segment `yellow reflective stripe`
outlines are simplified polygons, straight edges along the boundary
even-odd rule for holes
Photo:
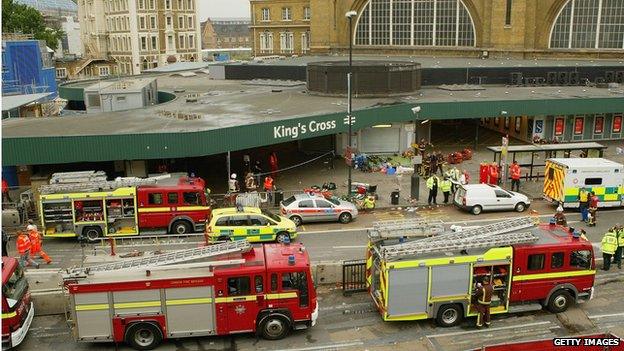
[[[469,299],[469,295],[456,295],[454,296],[447,296],[433,297],[428,301],[432,302],[445,301],[460,300]]]
[[[74,233],[44,233],[44,236],[49,237],[74,237],[77,235]]]
[[[265,297],[267,300],[282,299],[291,298],[295,298],[297,297],[297,293],[295,292],[289,292],[287,293],[280,293],[266,294]]]
[[[108,304],[86,304],[82,305],[76,305],[75,308],[76,311],[85,311],[102,310],[106,310],[110,307],[109,306]]]
[[[215,299],[216,304],[217,303],[226,303],[235,302],[252,301],[256,301],[257,298],[256,295],[247,295],[249,296],[244,296],[224,297],[220,297]]]
[[[190,299],[177,299],[167,300],[166,303],[167,306],[188,305],[197,304],[209,304],[213,302],[213,298],[194,298]]]
[[[207,210],[211,208],[207,206],[168,206],[166,207],[150,207],[140,208],[139,207],[138,212],[150,213],[151,212],[171,212],[190,211]]]
[[[617,201],[619,198],[619,194],[607,194],[605,195],[604,196],[604,200],[607,201]]]
[[[511,279],[514,281],[522,281],[543,279],[554,278],[560,278],[581,276],[590,275],[595,275],[596,271],[594,270],[582,270],[580,271],[571,271],[551,273],[532,274],[524,275],[516,275]]]
[[[597,195],[604,195],[606,191],[606,187],[592,187],[591,190],[592,191]]]
[[[393,317],[395,316],[390,316],[386,313],[384,320],[387,321],[402,321],[419,320],[428,319],[429,317],[427,313],[422,313],[406,315],[399,316]]]
[[[137,302],[119,303],[115,303],[114,306],[115,309],[124,309],[133,308],[154,307],[160,307],[161,305],[161,301],[145,301],[141,302]]]
[[[2,319],[11,318],[16,316],[18,314],[15,311],[14,312],[6,313],[2,313]]]

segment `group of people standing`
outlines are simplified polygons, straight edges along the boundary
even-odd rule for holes
[[[591,190],[591,192],[584,188],[580,188],[578,197],[580,210],[581,214],[581,220],[586,223],[590,226],[596,226],[597,212],[599,199],[595,192]]]
[[[448,204],[450,196],[450,194],[455,192],[459,184],[467,184],[471,178],[466,170],[460,172],[456,166],[444,172],[442,180],[437,176],[435,172],[431,172],[426,181],[426,185],[429,190],[428,205],[437,205],[437,198],[438,190],[441,190],[444,196],[444,204]]]
[[[617,224],[610,228],[608,232],[603,237],[601,243],[601,250],[603,254],[603,270],[608,271],[610,268],[612,263],[618,266],[618,270],[622,268],[622,263],[624,248],[624,226]]]
[[[274,151],[269,157],[270,173],[264,173],[260,161],[256,160],[252,167],[248,154],[244,156],[244,164],[245,174],[243,183],[241,184],[236,173],[231,173],[228,182],[228,193],[233,194],[241,192],[246,192],[263,191],[267,192],[270,200],[272,197],[272,193],[275,189],[274,178],[278,170],[277,157],[276,153]]]
[[[23,267],[32,266],[39,268],[40,266],[34,259],[36,256],[42,259],[48,264],[52,263],[52,260],[42,248],[42,238],[37,227],[32,220],[29,220],[25,231],[18,231],[17,235],[16,244],[17,251],[19,255],[19,262]],[[2,229],[2,256],[8,256],[8,252],[7,248],[9,240],[9,235]]]

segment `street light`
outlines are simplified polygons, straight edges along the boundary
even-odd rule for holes
[[[413,174],[411,178],[411,185],[410,194],[412,199],[419,200],[419,189],[420,181],[418,171],[418,164],[414,162],[413,166],[414,170]],[[421,106],[414,106],[411,110],[414,115],[414,156],[417,156],[418,150],[418,140],[417,129],[419,117],[419,113],[421,110]],[[422,157],[421,162],[422,164]]]
[[[357,11],[348,11],[345,15],[349,22],[349,31],[348,35],[349,41],[349,55],[347,79],[348,100],[347,109],[348,137],[348,141],[349,157],[352,158],[352,126],[353,122],[352,115],[352,97],[351,88],[352,66],[352,24],[352,19],[357,15]],[[348,169],[348,196],[351,196],[352,190],[352,165],[350,162]]]

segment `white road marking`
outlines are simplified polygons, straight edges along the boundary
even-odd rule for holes
[[[336,249],[356,249],[365,248],[368,246],[364,245],[354,245],[350,246],[334,246],[331,248]]]
[[[602,314],[600,315],[589,315],[588,318],[593,319],[607,318],[610,317],[624,316],[624,312],[622,313]]]
[[[35,269],[26,271],[25,274],[26,276],[35,275],[41,275],[43,274],[48,275],[51,273],[61,273],[62,269],[58,268],[43,268],[41,269]]]
[[[351,228],[332,230],[311,231],[306,231],[298,232],[298,235],[309,234],[325,234],[334,233],[345,232],[360,231],[364,231],[372,228],[365,227],[361,227],[363,228]]]
[[[303,351],[326,350],[333,350],[350,347],[364,345],[364,342],[360,341],[355,341],[357,342],[344,343],[340,343],[324,345],[315,346],[311,347],[297,348],[292,348],[277,350],[273,350],[276,351]]]
[[[469,331],[465,331],[448,333],[441,334],[427,335],[427,338],[433,337],[433,338],[453,336],[471,334],[478,332],[489,332],[503,330],[512,329],[516,329],[541,325],[552,324],[550,321],[545,321],[541,322],[529,323],[519,325],[505,326],[506,327],[489,328],[478,330],[477,329]]]

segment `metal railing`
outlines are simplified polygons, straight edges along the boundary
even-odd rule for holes
[[[343,261],[342,268],[342,283],[343,295],[347,296],[353,293],[358,292],[362,292],[367,290],[366,281],[366,260],[351,260],[347,261]]]

